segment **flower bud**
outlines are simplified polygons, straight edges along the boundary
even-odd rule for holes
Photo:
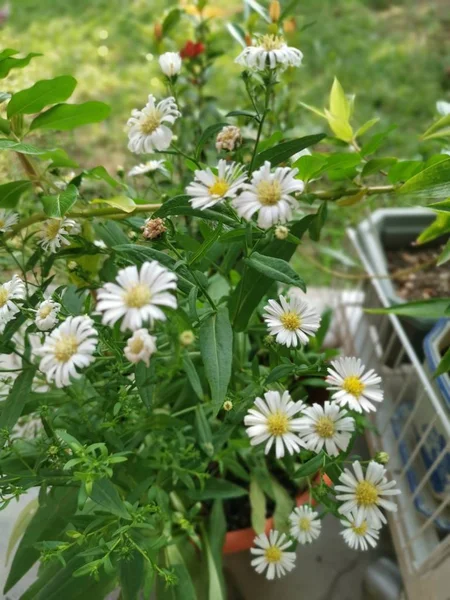
[[[69,271],[73,271],[77,269],[78,265],[75,261],[72,260],[68,262],[67,266],[69,270]]]
[[[380,464],[384,465],[388,463],[390,459],[389,453],[381,451],[379,452],[377,452],[374,458],[375,461]]]
[[[269,14],[270,18],[273,23],[277,23],[278,22],[280,18],[281,12],[280,4],[278,0],[272,0],[270,3],[269,10]]]
[[[195,336],[192,330],[184,330],[179,336],[179,340],[182,346],[188,346],[192,344],[195,340]]]
[[[285,20],[283,24],[283,28],[285,33],[293,33],[296,29],[296,22],[294,17],[290,18],[292,19]]]
[[[232,151],[236,148],[241,145],[242,141],[242,137],[240,128],[235,126],[226,126],[218,133],[216,140],[216,148],[218,151],[225,150]]]
[[[166,52],[159,57],[159,64],[164,75],[170,78],[174,77],[180,73],[182,62],[179,52]]]
[[[157,41],[160,41],[163,37],[163,31],[161,23],[157,22],[156,22],[154,26],[154,36]]]
[[[280,225],[275,228],[275,237],[280,240],[283,240],[287,238],[289,234],[289,230],[286,226]]]
[[[167,229],[164,224],[164,221],[160,218],[152,219],[150,218],[146,220],[145,225],[141,228],[143,232],[142,234],[145,239],[156,239],[162,235]]]
[[[225,400],[223,404],[223,409],[228,412],[229,410],[230,412],[233,408],[233,404],[231,400]]]

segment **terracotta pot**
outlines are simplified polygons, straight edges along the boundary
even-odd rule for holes
[[[254,539],[257,534],[250,526],[249,528],[227,532],[223,548],[223,554],[231,554],[243,551],[248,550],[252,547]],[[310,495],[308,490],[296,495],[296,505],[299,506],[309,503],[310,499]],[[266,520],[265,527],[265,533],[268,533],[274,526],[272,516]],[[323,479],[327,485],[331,485],[331,480],[324,474]],[[315,504],[314,499],[311,504]]]

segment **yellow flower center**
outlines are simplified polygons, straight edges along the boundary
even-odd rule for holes
[[[141,308],[147,304],[148,304],[151,298],[151,293],[147,285],[143,284],[136,284],[128,290],[125,293],[123,298],[125,303],[128,308]]]
[[[138,338],[133,339],[129,344],[130,349],[133,354],[139,354],[144,348],[144,343],[142,339],[143,338],[138,337]]]
[[[211,195],[215,195],[222,196],[228,191],[230,186],[229,185],[225,180],[220,178],[216,178],[214,184],[210,186],[208,190]]]
[[[65,363],[68,362],[73,355],[77,353],[78,347],[78,341],[76,337],[72,335],[65,336],[61,336],[55,344],[54,351],[54,355],[57,361]]]
[[[350,394],[357,398],[361,395],[365,388],[365,386],[357,376],[349,376],[344,379],[342,386],[345,391]]]
[[[329,417],[323,416],[318,419],[315,426],[316,433],[323,438],[330,438],[334,436],[335,430],[335,425],[333,421]]]
[[[0,307],[1,307],[5,306],[7,302],[9,297],[9,293],[8,292],[4,287],[0,287]]]
[[[149,135],[153,133],[160,125],[162,116],[159,110],[155,108],[148,112],[143,119],[140,124],[140,128],[142,133]]]
[[[49,239],[55,239],[58,235],[60,231],[61,226],[61,222],[60,221],[56,219],[51,221],[47,223],[45,231],[45,236]]]
[[[363,521],[361,525],[358,527],[354,525],[351,527],[355,534],[362,536],[363,536],[366,534],[368,527],[367,522],[365,521]]]
[[[265,559],[270,563],[278,563],[281,559],[282,555],[282,551],[277,547],[275,546],[271,546],[265,550]]]
[[[281,48],[285,45],[285,41],[281,36],[269,35],[265,35],[260,39],[259,45],[267,51],[277,50]]]
[[[370,482],[365,480],[358,483],[355,491],[355,495],[358,505],[366,506],[370,506],[376,503],[378,499],[378,492],[376,486]]]
[[[282,315],[280,319],[282,324],[284,328],[290,331],[294,331],[298,329],[301,325],[301,320],[297,313],[290,311]]]
[[[260,182],[257,186],[257,192],[258,198],[261,204],[265,206],[274,206],[280,201],[282,193],[281,186],[278,180],[271,181],[273,182],[265,181]]]
[[[306,517],[302,517],[304,518],[300,518],[298,524],[300,530],[306,532],[310,531],[311,527],[311,520]]]
[[[43,319],[44,319],[51,314],[53,306],[49,305],[47,305],[39,309],[39,317]]]
[[[267,428],[271,435],[275,436],[279,436],[284,434],[289,431],[289,421],[288,417],[283,413],[277,412],[270,415],[267,419]]]

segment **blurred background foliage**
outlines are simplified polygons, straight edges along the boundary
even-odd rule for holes
[[[281,6],[291,5],[294,18],[288,22],[286,34],[289,44],[300,48],[304,54],[304,67],[286,72],[277,93],[284,95],[285,127],[294,135],[299,136],[324,130],[324,122],[300,106],[300,101],[323,108],[326,104],[333,77],[338,77],[346,92],[356,95],[355,122],[360,125],[374,117],[380,117],[379,130],[396,124],[383,149],[383,156],[394,155],[400,159],[424,158],[441,150],[434,142],[421,143],[420,136],[436,116],[435,100],[450,98],[450,13],[447,0],[300,0],[296,3],[285,0]],[[184,0],[179,3],[160,0],[18,0],[5,6],[0,13],[2,46],[14,48],[23,52],[42,52],[43,56],[32,61],[26,69],[13,71],[7,80],[8,92],[32,85],[36,80],[71,73],[79,80],[73,101],[99,99],[112,105],[111,118],[99,125],[57,134],[57,145],[64,148],[86,168],[102,164],[113,173],[119,165],[128,168],[139,161],[128,152],[125,124],[132,108],[143,106],[150,91],[158,97],[167,94],[156,58],[162,52],[181,49],[188,39],[194,39],[198,21],[195,4]],[[229,110],[246,107],[240,69],[233,61],[241,49],[226,29],[226,24],[231,21],[256,31],[263,28],[256,13],[248,21],[241,0],[211,0],[204,12],[211,31],[209,42],[220,54],[211,69],[204,92],[205,104],[201,122],[205,126],[217,120]],[[331,219],[324,241],[337,246],[347,220],[359,220],[363,208],[358,206],[339,212],[339,218]],[[181,17],[161,40],[154,35],[167,15],[176,6],[182,7]],[[7,155],[0,157],[0,176],[4,182],[19,170],[19,164],[6,163]],[[42,147],[52,147],[52,133],[45,133],[37,140]]]

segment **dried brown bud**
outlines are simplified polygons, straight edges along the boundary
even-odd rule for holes
[[[218,133],[216,140],[216,148],[218,151],[225,150],[232,151],[236,148],[241,145],[242,141],[242,137],[240,128],[235,126],[226,126]]]
[[[283,22],[283,28],[285,33],[291,33],[295,31],[296,29],[296,22],[294,17],[291,18]]]
[[[164,222],[161,218],[151,219],[151,218],[146,221],[144,226],[141,228],[143,231],[143,237],[146,239],[156,239],[162,235],[167,229],[164,224]]]
[[[157,41],[160,41],[163,37],[163,31],[161,23],[157,22],[156,22],[154,26],[154,36]]]
[[[278,0],[272,0],[269,7],[269,15],[272,22],[276,23],[278,22],[280,18],[281,12],[280,4]]]

